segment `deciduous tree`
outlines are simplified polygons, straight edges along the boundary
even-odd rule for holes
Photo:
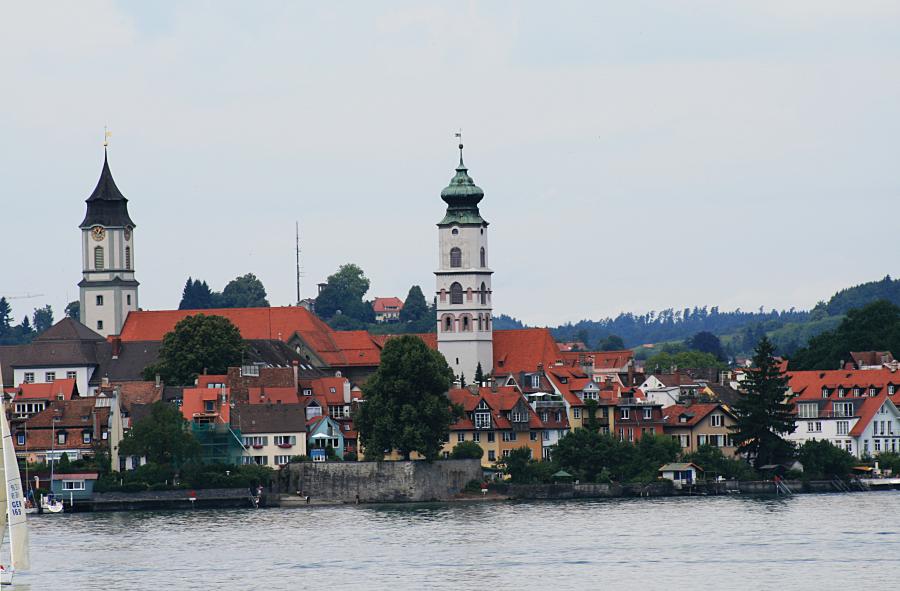
[[[365,402],[361,404],[354,416],[361,442],[366,446],[366,458],[380,460],[387,451],[396,450],[407,460],[413,452],[418,452],[429,460],[436,459],[449,435],[449,427],[452,421],[460,415],[462,409],[451,405],[446,395],[452,383],[453,373],[440,353],[427,347],[421,339],[411,336],[402,336],[388,341],[381,354],[380,366],[364,385]]]
[[[200,446],[191,433],[187,431],[186,422],[178,408],[168,403],[159,401],[153,404],[149,415],[136,423],[126,434],[120,445],[120,453],[124,455],[142,456],[147,458],[148,462],[178,466],[195,459],[199,456]]]
[[[225,317],[201,314],[189,316],[177,323],[174,330],[165,334],[159,355],[159,363],[148,367],[144,371],[144,379],[152,379],[157,372],[167,383],[174,385],[191,385],[195,378],[205,370],[209,373],[224,374],[230,366],[240,365],[244,346],[239,330]]]

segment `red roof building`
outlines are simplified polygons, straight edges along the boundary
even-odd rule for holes
[[[400,313],[404,305],[403,301],[396,297],[376,297],[372,304],[376,322],[382,323],[399,321]]]

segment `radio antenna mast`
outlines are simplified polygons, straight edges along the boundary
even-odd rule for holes
[[[297,305],[301,306],[301,277],[300,254],[299,224],[300,222],[295,221],[296,256],[296,289]]]

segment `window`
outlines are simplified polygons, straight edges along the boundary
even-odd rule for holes
[[[476,442],[480,442],[480,433],[476,432],[473,432],[472,437],[472,441],[478,443]]]
[[[450,251],[450,266],[453,268],[458,268],[462,266],[462,259],[461,249],[457,247],[453,247]]]
[[[494,461],[496,460],[496,454],[494,450],[489,450],[488,453],[488,460],[493,462]]]
[[[274,437],[274,444],[279,446],[284,445],[292,445],[296,444],[296,436],[284,435],[278,435]]]
[[[131,249],[128,245],[125,248],[125,269],[130,271],[131,267]]]
[[[457,438],[458,442],[464,442],[465,440],[465,433],[463,432],[461,432],[457,434]]]
[[[453,332],[453,320],[452,315],[445,315],[443,318],[443,328],[444,332]]]
[[[652,417],[652,408],[648,407],[643,409],[643,418],[646,420],[650,420]]]
[[[489,443],[494,442],[495,442],[495,433],[493,432],[488,432],[487,436],[488,434],[487,440]]]
[[[536,431],[532,431],[531,433],[530,431],[530,441],[536,441],[538,433]]]
[[[28,383],[29,384],[34,383],[35,378],[34,377],[34,373],[32,372],[25,372],[24,375],[24,383]]]
[[[806,403],[804,404],[799,404],[798,408],[799,418],[816,418],[818,415],[818,404],[812,404]]]
[[[470,317],[467,315],[463,315],[462,318],[462,325],[461,329],[462,331],[467,332],[471,330]]]
[[[65,445],[66,441],[66,432],[64,431],[59,431],[61,432],[57,432],[57,444],[61,445]]]
[[[104,296],[102,295],[97,295],[95,299],[97,307],[98,306],[103,306],[104,304]]]
[[[67,371],[66,374],[66,379],[76,379],[77,377],[77,372],[75,371]]]
[[[94,249],[94,258],[95,270],[103,270],[105,265],[104,264],[104,254],[103,247],[97,245]]]
[[[510,421],[518,423],[528,422],[529,418],[527,411],[516,410],[511,413]]]
[[[103,330],[103,322],[102,320],[98,320],[96,324],[97,326],[97,330]]]
[[[710,423],[712,427],[722,427],[724,422],[724,415],[718,413],[711,415],[710,419]]]
[[[62,485],[62,489],[65,491],[81,491],[85,490],[85,480],[63,480]]]
[[[690,443],[690,436],[686,434],[682,434],[678,436],[679,440],[679,442],[682,448],[686,448],[689,447]]]
[[[822,423],[817,421],[816,422],[810,421],[807,424],[807,432],[815,433],[821,432],[822,427]]]
[[[510,450],[506,449],[507,450],[503,450],[502,455],[505,458],[509,457],[510,453]]]
[[[454,235],[458,235],[459,234],[459,230],[457,228],[453,228],[451,232],[453,236]]]
[[[502,439],[505,443],[506,442],[516,441],[517,437],[517,433],[513,431],[504,431],[502,435]]]
[[[55,380],[55,372],[50,371],[52,372],[45,372],[45,382],[50,383],[54,382]]]
[[[875,439],[874,442],[874,451],[876,452],[880,452],[881,450],[881,440],[879,439]]]
[[[530,376],[529,375],[530,383],[530,387],[533,388],[540,388],[541,382],[541,378],[540,374],[534,374]]]
[[[482,282],[480,290],[480,302],[483,306],[487,304],[487,294],[486,283]]]
[[[580,417],[580,408],[573,408],[573,416],[575,419],[579,419]]]
[[[290,455],[278,455],[274,457],[274,461],[275,465],[282,466],[288,464],[290,461]]]
[[[336,419],[340,419],[344,417],[344,407],[339,405],[329,407],[331,416]]]
[[[480,252],[480,266],[482,267],[486,267],[486,252],[484,247],[481,247]]]
[[[475,424],[475,429],[488,429],[491,425],[490,416],[490,412],[474,412]]]
[[[853,416],[853,402],[840,402],[842,403],[834,402],[833,405],[834,412],[834,416],[839,417],[848,417]]]
[[[876,388],[872,387],[874,388],[869,388],[869,396],[872,397],[876,396]]]
[[[837,435],[847,435],[849,432],[849,421],[836,421],[836,431]]]
[[[845,398],[845,390],[843,387],[839,387],[841,388],[838,388],[838,397],[841,398]]]
[[[893,384],[889,384],[888,387],[888,395],[893,396],[895,392],[895,387]]]
[[[706,435],[698,435],[697,438],[698,446],[702,446],[707,444],[708,442],[708,436]]]
[[[454,282],[450,287],[450,303],[453,305],[458,305],[463,304],[463,289],[460,283]]]
[[[21,446],[25,445],[25,433],[23,432],[21,433],[17,433],[17,445]]]
[[[622,419],[626,419],[626,420],[630,418],[630,409],[628,408],[622,408],[620,412],[620,418]]]
[[[215,408],[215,402],[211,400],[207,400],[205,401],[204,402],[204,411],[208,413],[210,412],[214,412]]]
[[[132,302],[132,299],[130,294],[127,294],[126,297],[126,304],[130,306]]]

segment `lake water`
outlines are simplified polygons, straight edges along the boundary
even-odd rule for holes
[[[551,502],[484,502],[425,505],[314,507],[288,509],[76,514],[30,518],[33,571],[17,575],[15,589],[185,590],[392,589],[773,589],[886,589],[894,586],[900,567],[900,491],[802,496],[788,498],[723,497]]]

